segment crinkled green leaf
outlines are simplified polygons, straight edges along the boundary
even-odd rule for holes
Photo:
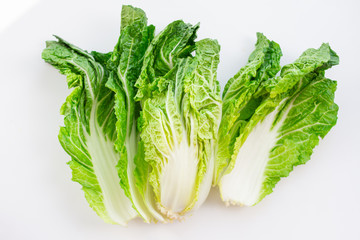
[[[214,164],[214,148],[216,141],[216,136],[221,114],[221,104],[219,83],[216,79],[216,69],[219,62],[219,52],[220,48],[216,41],[207,39],[195,43],[196,53],[195,57],[178,58],[175,67],[161,78],[166,83],[166,89],[156,93],[142,101],[142,111],[139,126],[141,130],[141,139],[144,146],[144,160],[150,164],[151,170],[148,179],[153,189],[158,208],[171,219],[179,218],[195,206],[199,206],[205,199],[211,186]]]
[[[193,26],[189,24],[185,24],[183,21],[179,20],[170,24],[160,33],[156,36],[147,50],[144,57],[144,64],[139,78],[136,83],[138,91],[135,99],[139,101],[151,96],[155,92],[161,92],[167,89],[167,83],[162,77],[166,75],[176,64],[179,58],[188,56],[194,50],[194,40],[196,37],[196,32],[198,28],[198,25]]]
[[[331,49],[328,44],[323,44],[318,50],[310,49],[306,51],[293,63],[283,67],[280,76],[268,80],[264,84],[264,89],[268,89],[268,94],[263,96],[262,101],[246,124],[236,141],[231,160],[220,183],[220,189],[223,200],[229,203],[248,205],[253,205],[257,203],[270,193],[280,178],[288,176],[294,166],[304,163],[310,159],[313,149],[319,143],[319,138],[323,138],[336,123],[338,107],[334,102],[334,93],[336,89],[336,82],[325,78],[324,70],[338,63],[338,57]],[[275,88],[277,94],[273,94]]]
[[[142,176],[135,172],[136,163],[141,170],[149,168],[140,161],[135,162],[135,156],[138,150],[139,134],[136,129],[137,119],[139,115],[140,108],[139,103],[134,101],[135,92],[134,85],[136,80],[139,76],[141,69],[145,52],[153,37],[154,33],[154,26],[147,26],[147,19],[145,13],[140,9],[129,6],[124,6],[122,12],[122,17],[121,34],[112,54],[111,59],[108,64],[111,69],[110,77],[106,86],[110,88],[115,94],[115,112],[117,119],[116,126],[117,138],[115,144],[117,151],[121,154],[118,165],[118,170],[122,188],[124,189],[126,196],[133,202],[133,207],[146,222],[153,220],[157,220],[164,221],[163,217],[152,210],[154,207],[146,201],[142,193],[138,191],[137,185],[137,181],[141,182]]]
[[[261,97],[255,97],[255,95],[261,88],[261,84],[265,81],[275,76],[280,69],[280,58],[282,55],[281,50],[278,44],[269,40],[263,35],[263,34],[259,33],[257,35],[258,39],[254,50],[250,56],[247,65],[239,70],[239,72],[232,78],[228,82],[225,87],[223,94],[223,99],[222,118],[219,131],[219,142],[217,152],[216,167],[214,177],[214,185],[218,182],[230,161],[231,156],[234,151],[234,147],[235,141],[261,101]]]
[[[131,203],[120,186],[120,180],[115,167],[121,155],[114,150],[114,144],[116,137],[115,125],[116,119],[113,109],[114,103],[114,93],[105,86],[109,73],[105,65],[111,54],[103,54],[95,52],[89,53],[57,37],[58,41],[48,41],[46,49],[42,52],[42,58],[56,68],[67,77],[68,86],[73,89],[72,93],[68,96],[61,109],[64,119],[65,126],[60,128],[59,139],[62,146],[72,159],[69,164],[72,170],[73,180],[81,184],[85,193],[86,198],[90,205],[96,212],[101,217],[107,222],[120,224],[124,225],[129,220],[137,216],[136,212],[131,208]]]
[[[264,84],[271,97],[275,97],[276,95],[280,94],[289,90],[299,82],[303,77],[309,73],[318,71],[325,70],[332,67],[333,65],[337,65],[339,60],[337,54],[330,48],[329,44],[322,44],[319,49],[315,49],[311,48],[305,51],[294,63],[284,66],[281,70],[280,76],[269,80]]]

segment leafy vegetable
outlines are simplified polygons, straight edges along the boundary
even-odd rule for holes
[[[139,76],[141,70],[143,57],[147,48],[154,36],[154,26],[147,26],[147,19],[145,13],[140,9],[129,6],[124,6],[122,10],[121,30],[121,34],[112,54],[109,64],[112,71],[106,86],[115,92],[115,112],[117,119],[116,125],[117,137],[115,144],[116,150],[122,155],[117,166],[121,182],[121,185],[124,190],[126,195],[133,203],[133,207],[146,222],[159,220],[164,222],[164,218],[155,209],[153,202],[149,199],[144,200],[141,196],[136,186],[137,182],[136,176],[134,173],[136,165],[135,161],[135,157],[138,147],[139,135],[136,126],[140,110],[139,104],[135,102],[134,98],[136,91],[134,87],[135,82]]]
[[[261,102],[236,138],[230,162],[220,182],[220,189],[223,200],[228,203],[252,206],[257,203],[270,193],[280,178],[288,176],[294,166],[304,163],[310,159],[313,149],[319,143],[319,137],[323,138],[336,123],[338,106],[334,102],[334,93],[336,89],[336,82],[324,77],[325,70],[338,63],[338,56],[331,49],[328,44],[324,44],[318,49],[309,49],[302,54],[300,58],[292,64],[287,65],[282,68],[280,76],[263,81],[258,91],[254,95],[262,95]]]
[[[109,73],[105,66],[111,54],[103,54],[95,52],[89,53],[57,37],[58,41],[48,41],[46,49],[42,53],[43,59],[51,64],[67,77],[68,88],[75,88],[67,98],[61,109],[64,119],[65,126],[60,128],[59,139],[64,150],[71,156],[71,160],[68,164],[72,170],[72,180],[78,182],[82,185],[86,198],[90,205],[105,222],[123,224],[138,215],[132,208],[131,203],[120,186],[118,173],[115,167],[121,155],[113,149],[116,138],[115,124],[116,118],[113,110],[114,102],[114,93],[105,86]]]
[[[219,45],[215,40],[205,39],[194,44],[193,40],[197,26],[193,27],[185,24],[181,21],[176,21],[168,26],[154,41],[152,45],[148,50],[145,57],[143,71],[136,85],[139,89],[137,98],[141,100],[142,110],[139,125],[141,132],[141,138],[144,149],[144,159],[150,166],[148,175],[143,184],[150,183],[153,189],[158,208],[170,219],[175,219],[179,218],[195,206],[199,206],[205,199],[209,192],[212,180],[214,161],[214,150],[218,126],[220,119],[221,104],[219,84],[216,79],[216,69],[219,62]],[[189,53],[195,48],[196,54],[193,58]]]
[[[182,218],[187,213],[198,208],[206,199],[212,184],[219,185],[223,200],[233,204],[254,205],[270,193],[281,177],[288,176],[293,167],[308,161],[314,148],[336,122],[338,106],[333,102],[337,83],[325,77],[325,70],[338,63],[338,55],[325,43],[318,49],[308,49],[292,64],[280,67],[281,50],[278,44],[269,40],[263,34],[258,33],[256,46],[247,63],[225,86],[222,101],[217,76],[220,46],[216,40],[206,39],[194,42],[199,25],[186,24],[180,20],[172,22],[155,37],[155,26],[147,25],[147,18],[143,10],[130,6],[122,6],[120,36],[112,53],[87,52],[56,36],[57,41],[48,41],[41,57],[67,76],[68,87],[73,89],[61,109],[65,126],[60,128],[59,139],[63,148],[71,157],[72,180],[81,184],[86,198],[90,205],[104,221],[123,225],[139,215],[146,222],[167,222]]]
[[[73,180],[79,182],[83,187],[86,197],[92,208],[107,222],[123,224],[137,215],[136,211],[148,222],[158,215],[150,213],[146,205],[142,202],[136,187],[133,172],[135,168],[134,159],[137,150],[138,134],[136,130],[136,122],[140,109],[133,99],[135,94],[134,84],[140,73],[144,54],[154,34],[154,26],[147,26],[147,19],[143,10],[124,5],[122,12],[121,33],[117,44],[112,53],[102,54],[96,52],[88,53],[58,38],[60,42],[48,42],[42,56],[48,62],[57,68],[68,77],[68,85],[75,88],[73,92],[68,98],[61,111],[65,116],[65,126],[60,129],[59,139],[64,149],[72,156],[72,160],[69,164],[73,171]]]
[[[214,177],[214,184],[217,184],[229,162],[234,151],[234,146],[236,139],[242,131],[250,117],[254,114],[255,110],[259,105],[261,101],[261,98],[255,98],[254,95],[260,88],[261,84],[268,79],[275,76],[280,69],[280,58],[282,54],[281,50],[278,44],[269,40],[262,34],[258,33],[257,35],[258,39],[254,50],[250,56],[247,65],[241,69],[239,71],[235,76],[228,81],[223,92],[223,99],[222,118],[219,130],[219,141],[217,153],[215,176]]]

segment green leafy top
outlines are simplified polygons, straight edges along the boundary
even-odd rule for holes
[[[303,77],[312,72],[316,72],[330,68],[335,65],[339,64],[339,59],[336,53],[330,48],[329,44],[323,43],[319,49],[315,49],[311,48],[305,51],[294,63],[290,64],[284,66],[281,70],[280,76],[270,79],[264,83],[264,86],[269,93],[272,98],[280,94],[289,90],[299,82]]]
[[[166,89],[163,77],[176,65],[178,58],[187,57],[194,49],[194,40],[196,37],[196,32],[198,28],[198,25],[193,26],[189,24],[185,24],[183,21],[179,20],[170,24],[160,33],[156,36],[147,50],[144,57],[144,62],[140,76],[135,85],[138,89],[135,99],[138,101],[143,100],[151,96],[153,92],[159,91],[160,92]]]

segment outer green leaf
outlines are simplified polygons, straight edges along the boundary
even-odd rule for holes
[[[319,143],[319,137],[323,138],[336,123],[338,106],[334,102],[334,93],[336,89],[336,82],[324,77],[324,70],[338,63],[338,57],[327,44],[323,44],[319,49],[309,49],[297,60],[293,63],[283,67],[280,76],[269,80],[264,84],[264,89],[269,89],[268,97],[264,97],[261,103],[257,108],[236,141],[231,161],[220,183],[220,189],[224,202],[236,204],[253,205],[263,199],[267,194],[271,193],[273,188],[280,178],[288,175],[296,165],[303,164],[310,159],[313,149]]]
[[[196,43],[196,56],[178,59],[175,68],[159,80],[154,81],[163,81],[165,90],[156,92],[143,101],[143,108],[140,121],[141,137],[145,152],[144,159],[152,167],[148,180],[152,186],[155,194],[155,198],[159,209],[171,219],[179,218],[195,206],[199,206],[205,199],[211,186],[214,163],[214,146],[216,142],[216,133],[219,123],[221,110],[220,89],[216,77],[216,70],[219,60],[219,52],[220,48],[216,41],[207,39]]]
[[[154,93],[158,93],[167,88],[168,82],[163,76],[170,73],[171,71],[175,72],[177,70],[174,67],[179,57],[188,56],[194,48],[194,42],[195,34],[198,27],[186,24],[182,21],[175,21],[167,26],[161,33],[154,38],[147,50],[144,57],[143,65],[140,76],[136,82],[136,86],[138,89],[135,99],[144,101]],[[148,209],[152,211],[153,215],[157,215],[156,211],[152,207],[154,199],[154,193],[153,186],[150,184],[149,177],[152,168],[147,161],[144,160],[145,156],[142,150],[143,143],[139,144],[137,156],[135,159],[136,167],[135,173],[136,183],[144,202],[149,205]],[[142,125],[142,117],[137,121],[140,129]]]
[[[94,52],[90,54],[72,45],[57,37],[58,41],[49,41],[46,48],[42,54],[43,59],[58,69],[67,77],[68,86],[75,89],[67,98],[61,109],[64,119],[65,126],[60,128],[59,139],[64,149],[72,158],[69,164],[72,170],[73,180],[80,183],[83,187],[86,198],[92,208],[107,222],[125,225],[127,221],[133,218],[137,215],[119,184],[120,180],[115,167],[121,155],[114,150],[114,144],[116,137],[115,124],[116,118],[113,110],[114,102],[114,93],[104,86],[108,77],[108,72],[104,65],[111,55]]]
[[[139,76],[143,61],[144,54],[154,35],[154,26],[147,26],[147,19],[145,13],[140,9],[129,6],[124,6],[122,12],[122,17],[121,34],[112,54],[109,64],[112,70],[109,80],[106,86],[115,92],[115,112],[117,119],[116,125],[117,137],[115,145],[116,149],[121,155],[118,165],[118,170],[121,181],[121,185],[124,190],[127,197],[132,201],[134,209],[136,209],[139,214],[146,222],[150,222],[154,218],[164,222],[163,217],[153,209],[155,208],[141,195],[136,186],[137,181],[141,181],[141,176],[135,173],[135,167],[137,162],[139,164],[139,168],[143,168],[147,169],[147,166],[140,166],[141,161],[135,162],[135,157],[138,147],[139,135],[136,128],[137,120],[140,109],[139,103],[134,102],[135,91],[134,86],[136,80]]]
[[[280,69],[280,58],[282,55],[281,50],[278,44],[269,40],[263,35],[263,34],[259,33],[257,35],[258,39],[253,52],[250,56],[247,65],[239,70],[239,72],[232,78],[228,82],[225,87],[223,95],[223,99],[222,118],[219,130],[219,143],[217,151],[216,168],[214,176],[214,185],[218,182],[230,161],[231,156],[234,150],[234,144],[236,139],[239,135],[249,119],[252,115],[260,103],[262,98],[258,97],[255,97],[255,94],[260,92],[261,84],[268,79],[274,77]]]

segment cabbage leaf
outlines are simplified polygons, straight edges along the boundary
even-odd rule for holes
[[[247,122],[261,102],[261,98],[253,96],[258,92],[261,87],[261,84],[268,79],[274,77],[280,69],[280,60],[282,53],[279,45],[276,43],[267,39],[263,34],[257,32],[257,42],[254,50],[249,57],[247,65],[240,69],[238,73],[227,82],[223,94],[222,118],[219,130],[219,142],[217,149],[216,169],[214,173],[214,185],[218,182],[229,163],[234,150],[235,141],[239,134],[243,129]]]
[[[142,72],[136,84],[139,90],[136,98],[140,101],[142,108],[139,124],[142,147],[144,151],[142,163],[147,163],[146,172],[139,169],[143,182],[138,186],[143,192],[148,191],[148,183],[150,183],[155,199],[157,207],[169,220],[180,219],[189,211],[198,207],[206,198],[210,189],[214,170],[214,152],[218,127],[221,115],[221,103],[219,83],[216,79],[216,71],[219,60],[220,47],[216,40],[205,39],[194,43],[195,33],[198,27],[185,24],[181,21],[175,21],[154,39],[145,56]],[[195,49],[195,56],[190,55]]]
[[[71,156],[71,160],[68,164],[72,170],[72,180],[81,184],[86,198],[90,205],[103,220],[107,222],[125,225],[127,221],[137,216],[136,211],[132,209],[131,202],[126,196],[119,183],[120,179],[116,168],[120,155],[114,148],[114,144],[117,137],[115,129],[116,117],[114,111],[114,93],[105,86],[109,76],[109,72],[105,66],[111,55],[94,52],[89,53],[57,37],[58,41],[48,41],[47,45],[42,54],[43,59],[58,69],[62,74],[66,75],[68,87],[74,89],[67,98],[61,109],[61,113],[64,117],[64,126],[60,128],[59,141],[66,152]]]
[[[309,160],[315,146],[319,143],[319,139],[324,137],[336,123],[337,119],[338,106],[334,103],[334,95],[336,88],[336,82],[325,77],[325,70],[339,63],[338,57],[328,44],[324,44],[318,49],[308,49],[293,63],[283,67],[279,76],[263,81],[258,89],[254,94],[254,98],[259,97],[261,101],[235,140],[233,153],[221,179],[219,185],[222,198],[227,204],[238,204],[250,206],[254,205],[260,201],[267,195],[272,192],[276,184],[281,178],[289,175],[294,166],[305,163]]]

